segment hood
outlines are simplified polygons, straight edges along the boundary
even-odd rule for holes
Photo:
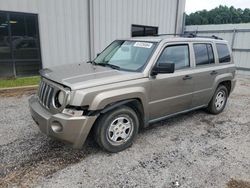
[[[144,77],[143,73],[133,72],[121,71],[113,69],[109,67],[95,66],[89,63],[83,63],[79,64],[75,64],[63,65],[50,68],[42,69],[40,72],[41,76],[46,78],[50,80],[66,86],[69,87],[73,90],[81,89],[98,86],[108,84],[131,80],[135,79],[142,78]]]

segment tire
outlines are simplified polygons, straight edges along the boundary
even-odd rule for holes
[[[212,114],[216,115],[222,112],[224,109],[226,105],[228,98],[228,89],[223,85],[219,85],[215,92],[213,97],[210,102],[207,108],[207,111]]]
[[[139,120],[137,115],[135,111],[129,107],[125,106],[120,106],[122,107],[117,108],[106,113],[100,116],[95,125],[94,132],[94,136],[97,143],[101,148],[109,152],[114,153],[119,152],[131,146],[133,142],[133,141],[138,133],[139,125]]]

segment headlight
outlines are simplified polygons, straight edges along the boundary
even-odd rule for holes
[[[59,109],[60,108],[65,108],[68,104],[70,100],[70,89],[68,88],[64,88],[63,90],[59,90],[56,94],[54,100],[54,107]]]
[[[63,105],[65,97],[64,91],[63,93],[61,90],[58,94],[58,101],[60,105]]]
[[[55,99],[55,105],[58,109],[59,108],[63,105],[65,98],[65,93],[62,91],[60,91],[56,94]]]

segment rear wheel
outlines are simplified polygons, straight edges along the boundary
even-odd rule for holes
[[[228,90],[224,85],[220,85],[217,89],[212,99],[209,104],[209,105],[207,109],[208,112],[212,114],[217,114],[221,113],[224,109],[226,105],[228,97]]]
[[[139,121],[136,112],[129,107],[125,106],[121,106],[123,107],[117,108],[104,114],[99,118],[95,126],[95,139],[99,146],[105,150],[111,152],[118,152],[123,150],[127,148],[132,145],[133,141],[136,136],[138,132],[139,126]]]

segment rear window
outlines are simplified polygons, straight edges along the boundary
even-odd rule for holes
[[[194,48],[196,63],[197,66],[202,65],[212,64],[215,63],[213,49],[212,50],[212,45],[210,44],[194,44]]]
[[[229,50],[227,45],[225,44],[216,44],[217,49],[219,58],[219,62],[222,63],[227,63],[231,61],[230,51]]]

